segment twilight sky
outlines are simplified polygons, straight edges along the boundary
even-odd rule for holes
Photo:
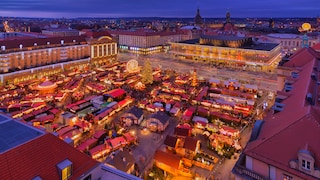
[[[162,17],[194,17],[198,6],[198,0],[0,0],[0,16],[27,17],[48,17],[59,18],[64,17],[68,18],[83,17]],[[199,4],[201,16],[207,18],[224,17],[227,10],[231,12],[231,17],[313,17],[320,16],[320,0],[200,0]]]

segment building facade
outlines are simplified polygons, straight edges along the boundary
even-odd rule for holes
[[[319,80],[320,74],[320,54],[311,48],[303,48],[294,54],[289,61],[282,66],[278,68],[279,80],[284,82],[284,86],[283,91],[278,91],[272,110],[265,119],[255,123],[250,140],[232,171],[236,179],[265,179],[276,180],[280,179],[287,180],[320,179],[320,163],[319,159],[320,153],[320,146],[319,141],[314,137],[320,137],[320,126],[319,128],[320,118]]]
[[[110,34],[106,32],[87,32],[86,34],[88,38],[87,37],[87,41],[90,46],[90,50],[91,64],[98,66],[105,65],[115,63],[118,52],[118,50],[117,43],[112,39]]]
[[[164,50],[166,50],[166,46],[171,42],[177,42],[181,40],[181,33],[179,32],[155,32],[142,29],[134,31],[109,31],[110,34],[117,39],[119,45],[120,51],[141,54],[150,54],[163,51]]]
[[[277,44],[267,43],[263,43],[255,44],[251,38],[234,36],[213,36],[203,35],[198,39],[188,40],[175,43],[176,42],[171,43],[171,53],[177,57],[184,59],[188,59],[196,61],[206,62],[214,65],[226,67],[248,69],[248,70],[267,71],[273,71],[277,66],[280,59],[280,46]]]
[[[79,36],[79,31],[74,29],[60,29],[56,28],[58,29],[50,29],[42,30],[42,34],[53,36]]]
[[[281,50],[283,54],[289,54],[293,53],[298,50],[302,48],[303,44],[304,37],[303,35],[293,34],[267,34],[269,35],[264,35],[261,37],[264,41],[268,42],[277,43],[281,45]],[[320,43],[320,37],[319,35],[317,36],[305,36],[308,38],[306,44],[307,42],[308,47],[311,47],[318,43]]]
[[[89,34],[85,36],[48,37],[15,37],[6,39],[0,42],[0,82],[3,83],[7,81],[16,83],[58,73],[75,69],[81,69],[88,66],[89,64],[100,65],[108,64],[108,63],[116,61],[117,51],[117,45],[115,41],[113,41],[111,37],[100,34],[95,35]]]

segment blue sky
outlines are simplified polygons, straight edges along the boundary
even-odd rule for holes
[[[26,17],[52,17],[57,18],[64,17],[68,18],[83,17],[169,17],[194,17],[198,4],[198,0],[0,0],[0,15],[3,16]],[[320,16],[320,0],[199,0],[199,5],[202,17],[208,18],[223,17],[228,9],[231,13],[231,17],[313,17]]]

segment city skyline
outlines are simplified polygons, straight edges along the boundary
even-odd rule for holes
[[[203,18],[220,18],[225,17],[225,12],[230,11],[232,17],[246,18],[247,17],[316,17],[320,15],[320,1],[316,0],[309,0],[305,1],[297,0],[291,0],[290,3],[282,1],[271,0],[265,1],[245,0],[247,1],[231,0],[219,0],[215,1],[211,0],[202,0],[198,2],[197,0],[187,1],[179,0],[171,1],[169,0],[157,1],[137,0],[139,1],[123,0],[94,0],[90,1],[86,0],[58,0],[54,1],[44,0],[2,0],[0,12],[1,16],[22,17],[35,17],[56,18],[99,17],[107,18],[126,17],[178,17],[187,18],[194,17],[197,8],[200,7],[200,13]]]

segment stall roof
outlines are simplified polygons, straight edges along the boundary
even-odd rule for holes
[[[206,118],[205,118],[198,116],[194,116],[192,120],[194,122],[201,122],[208,123],[208,119]]]
[[[121,89],[114,89],[110,91],[109,91],[103,95],[109,95],[114,98],[118,97],[125,94],[127,92],[125,90]]]

